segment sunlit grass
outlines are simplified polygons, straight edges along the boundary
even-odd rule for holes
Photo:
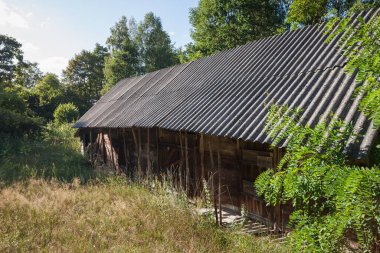
[[[0,252],[28,251],[61,252],[92,252],[96,251],[127,252],[286,252],[285,248],[266,239],[244,235],[234,230],[218,228],[210,221],[195,214],[187,204],[179,198],[162,190],[153,192],[136,185],[129,185],[126,180],[112,179],[107,181],[81,185],[77,179],[72,183],[49,182],[42,180],[32,180],[27,183],[16,183],[1,190],[0,195]]]

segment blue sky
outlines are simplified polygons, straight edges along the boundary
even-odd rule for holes
[[[164,28],[170,35],[172,41],[176,47],[182,46],[191,41],[190,34],[191,25],[188,20],[189,8],[197,6],[197,0],[90,0],[0,0],[0,33],[14,37],[23,44],[23,49],[26,59],[38,63],[44,72],[52,72],[58,74],[66,67],[68,60],[83,49],[91,50],[97,42],[104,45],[106,39],[109,35],[109,30],[122,15],[129,17],[133,16],[138,21],[142,20],[146,12],[152,11],[161,18]]]

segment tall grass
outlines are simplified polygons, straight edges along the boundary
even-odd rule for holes
[[[0,252],[286,252],[286,248],[264,238],[251,237],[236,230],[217,227],[212,219],[200,216],[189,206],[183,190],[175,188],[175,183],[170,173],[164,176],[162,181],[149,177],[134,181],[119,177],[106,177],[95,174],[87,161],[79,152],[79,140],[74,135],[75,131],[68,125],[51,125],[47,126],[39,138],[16,137],[7,135],[0,135]]]
[[[72,184],[39,180],[33,180],[26,183],[17,183],[3,189],[0,193],[0,252],[28,251],[43,252],[286,252],[285,248],[263,238],[256,238],[242,234],[237,231],[218,228],[210,221],[195,214],[189,206],[174,195],[162,190],[152,192],[145,188],[132,184],[128,184],[126,180],[120,179],[110,179],[105,182],[89,183],[81,186],[76,179]]]
[[[69,124],[64,125],[48,125],[44,130],[41,135],[37,137],[17,136],[17,137],[4,134],[0,134],[0,184],[7,185],[16,181],[28,180],[30,178],[40,178],[49,179],[53,178],[64,181],[69,181],[78,176],[83,182],[94,176],[93,171],[84,157],[80,153],[80,146],[79,139],[74,137],[75,131]]]

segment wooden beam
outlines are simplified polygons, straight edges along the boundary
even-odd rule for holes
[[[147,128],[147,164],[148,176],[149,176],[151,172],[151,168],[150,153],[150,128]]]
[[[93,143],[92,134],[92,130],[90,127],[90,147],[89,145],[90,149],[90,159],[92,166],[93,164]]]
[[[205,174],[204,157],[204,134],[202,133],[200,134],[199,147],[200,158],[201,174],[201,180],[205,179]]]
[[[101,139],[102,137],[102,147],[103,159],[103,163],[105,164],[107,160],[106,153],[106,146],[105,141],[104,134],[102,131],[101,137],[102,135]]]
[[[133,128],[131,128],[134,141],[135,147],[135,153],[137,157],[136,156],[137,160],[137,173],[139,173],[139,166],[140,168],[139,159],[139,142],[135,132],[135,129]],[[139,174],[138,175],[139,177]]]
[[[188,139],[186,131],[185,134],[185,154],[186,176],[186,192],[188,196],[190,193],[190,170],[189,166],[188,151]]]
[[[112,162],[113,167],[116,171],[115,159],[114,161],[114,155],[112,141],[111,132],[111,128],[109,128],[108,135],[110,143],[110,150]]]
[[[141,140],[141,130],[142,129],[138,128],[138,173],[140,178],[142,172],[141,163],[141,155],[142,151]]]
[[[212,190],[213,195],[214,209],[215,216],[216,220],[216,224],[219,224],[218,219],[217,203],[216,196],[216,192],[214,184],[215,171],[214,170],[214,161],[211,144],[210,140],[209,139],[208,143],[210,159],[211,166],[211,170]]]
[[[218,176],[218,195],[219,213],[219,224],[222,225],[222,214],[221,197],[222,191],[221,174],[221,164],[220,147],[220,137],[217,137],[217,158]]]
[[[123,147],[124,152],[125,166],[125,172],[127,175],[128,168],[128,164],[127,151],[127,147],[125,135],[126,135],[125,131],[125,127],[123,130],[123,143],[124,149]]]
[[[156,128],[156,139],[157,159],[156,164],[157,162],[157,174],[161,173],[160,172],[160,158],[159,160],[160,154],[160,147],[159,132],[159,128]]]
[[[180,186],[182,189],[182,171],[184,167],[184,153],[182,139],[182,134],[183,133],[179,132],[180,141],[181,153],[181,165],[179,169]]]
[[[193,169],[195,182],[194,193],[193,191],[194,196],[196,196],[198,192],[199,186],[201,183],[201,178],[199,178],[198,166],[197,153],[197,145],[198,135],[195,135],[194,139],[193,152]]]

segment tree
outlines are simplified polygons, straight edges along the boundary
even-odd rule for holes
[[[13,38],[5,35],[0,35],[0,83],[3,87],[10,86],[16,74],[16,70],[18,65],[23,62],[23,53],[21,49],[22,45]]]
[[[55,109],[54,114],[54,122],[59,125],[60,124],[68,123],[72,123],[78,119],[79,115],[79,111],[77,107],[72,103],[66,103],[64,104],[59,104],[57,108]]]
[[[261,174],[255,183],[258,194],[263,197],[269,203],[273,205],[292,201],[294,209],[291,219],[295,229],[291,235],[291,244],[295,252],[301,251],[314,252],[341,252],[351,248],[347,241],[347,235],[355,236],[359,243],[357,251],[364,252],[380,252],[380,167],[380,157],[373,157],[374,167],[366,168],[346,165],[347,159],[343,153],[344,147],[352,134],[353,126],[344,124],[341,120],[333,121],[328,125],[324,122],[317,124],[314,128],[298,125],[299,112],[286,107],[272,106],[269,115],[266,128],[275,145],[284,140],[288,140],[287,151],[276,170],[269,170]],[[350,17],[354,12],[371,7],[379,3],[369,5],[360,3],[352,7],[347,16],[343,18],[337,16],[329,22],[326,32],[330,34],[329,40],[339,35],[341,49],[348,61],[345,67],[347,73],[354,76],[358,85],[356,96],[360,96],[360,108],[373,122],[375,129],[380,127],[380,56],[379,52],[380,16],[374,16],[367,22],[362,18],[358,17],[358,22],[352,22]],[[374,153],[379,156],[380,145],[378,145]]]
[[[63,71],[64,80],[67,89],[71,90],[83,99],[81,99],[81,102],[85,101],[87,109],[100,98],[100,93],[105,83],[105,79],[103,71],[105,63],[105,59],[108,55],[107,49],[99,44],[96,44],[95,49],[92,51],[83,50],[78,54],[73,57],[69,62],[67,68]]]
[[[136,75],[137,71],[136,67],[138,63],[138,59],[133,55],[126,51],[115,51],[111,56],[106,58],[104,73],[105,74],[106,84],[101,91],[103,95],[119,81],[125,78]]]
[[[357,24],[350,22],[350,17],[352,13],[371,7],[380,7],[380,1],[376,1],[371,4],[361,4],[355,5],[347,17],[343,18],[337,17],[331,20],[327,28],[326,32],[330,34],[329,41],[343,32],[344,34],[341,39],[340,47],[342,52],[348,58],[348,63],[345,67],[346,72],[351,75],[355,74],[356,83],[361,84],[357,91],[357,95],[364,95],[360,103],[360,108],[374,123],[376,127],[380,127],[380,42],[379,38],[380,34],[380,15],[375,16],[366,23],[363,19],[359,19]],[[336,27],[335,33],[332,30]]]
[[[116,82],[121,80],[121,79],[136,75],[140,72],[139,60],[138,51],[138,47],[134,41],[131,36],[131,31],[128,25],[128,21],[126,17],[122,15],[122,18],[110,29],[111,33],[110,37],[108,38],[106,42],[108,46],[111,51],[111,56],[106,57],[104,71],[106,83],[101,92],[104,95]],[[130,24],[134,25],[135,21],[131,21]]]
[[[131,48],[131,46],[135,46],[136,48],[136,45],[130,45],[133,41],[135,35],[136,37],[136,29],[137,31],[135,19],[131,18],[128,22],[128,20],[126,16],[122,16],[120,20],[116,22],[114,26],[110,28],[111,35],[107,38],[106,43],[111,52],[116,51],[129,51]]]
[[[290,6],[289,11],[287,17],[287,22],[291,24],[295,28],[300,26],[311,25],[336,17],[341,18],[347,17],[347,13],[353,13],[351,8],[359,4],[363,3],[366,5],[379,3],[379,0],[344,0],[340,1],[332,0],[293,0]],[[351,12],[348,11],[351,10]]]
[[[139,47],[139,52],[144,72],[150,72],[170,66],[177,64],[179,61],[175,53],[175,51],[170,39],[169,35],[163,30],[162,25],[160,18],[155,16],[151,11],[144,16],[144,21],[139,24],[136,39],[136,41]]]
[[[195,52],[199,51],[202,56],[210,55],[214,53],[241,45],[253,40],[274,34],[276,30],[282,27],[285,16],[287,5],[287,1],[273,0],[275,1],[249,0],[200,0],[198,7],[190,9],[190,22],[194,29],[190,34],[194,41]]]
[[[31,107],[32,110],[36,112],[38,116],[42,117],[47,120],[52,120],[54,111],[61,102],[63,96],[64,90],[59,79],[55,74],[47,73],[36,85],[36,86],[32,88],[33,99],[35,100]]]
[[[34,115],[32,111],[29,109],[27,104],[21,96],[16,92],[11,92],[5,91],[0,89],[0,133],[5,133],[17,135],[24,134],[31,134],[35,133],[40,129],[42,124],[42,120]]]
[[[17,85],[24,86],[22,87],[29,88],[34,87],[39,80],[41,80],[41,79],[43,75],[42,71],[38,68],[38,63],[34,63],[27,61],[22,62],[24,63],[19,64],[19,65],[16,69],[16,73],[14,83]]]

